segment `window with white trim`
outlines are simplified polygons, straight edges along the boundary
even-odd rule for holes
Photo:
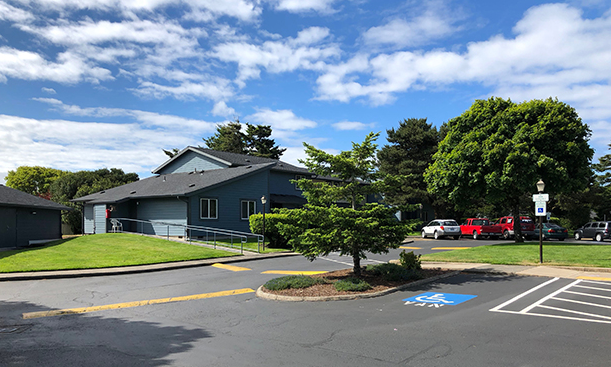
[[[242,200],[241,203],[241,219],[244,220],[248,220],[250,216],[251,215],[255,214],[256,210],[256,201],[250,200]]]
[[[218,200],[210,198],[201,198],[200,201],[200,219],[218,219]]]

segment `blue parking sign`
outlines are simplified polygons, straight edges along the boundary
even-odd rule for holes
[[[427,303],[443,305],[456,305],[467,301],[476,297],[476,295],[456,294],[446,293],[428,292],[402,300],[405,301],[423,303]]]

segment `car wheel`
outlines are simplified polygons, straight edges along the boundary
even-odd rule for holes
[[[459,234],[458,236],[454,236],[455,241],[456,240],[459,240],[461,236]]]
[[[473,238],[474,240],[478,240],[479,239],[479,235],[478,235],[477,231],[474,230],[473,233]]]
[[[595,239],[597,240],[595,241],[601,242],[603,241],[603,237],[601,233],[597,233]]]
[[[511,239],[510,238],[510,235],[508,231],[509,230],[505,230],[503,233],[503,238],[507,240]]]
[[[434,239],[437,239],[435,240],[439,239],[440,236],[439,235],[437,231],[435,231],[434,234]]]
[[[559,241],[564,241],[564,238],[560,238]]]
[[[575,232],[574,235],[574,239],[577,240],[581,240],[582,237],[580,232]]]
[[[426,235],[425,231],[422,231],[421,234],[422,238],[426,238]]]

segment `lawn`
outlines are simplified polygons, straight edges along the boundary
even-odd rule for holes
[[[43,247],[39,247],[7,251],[0,251],[0,272],[13,272],[57,270],[98,268],[150,264],[180,261],[206,259],[240,255],[236,253],[158,239],[139,235],[115,233],[108,233],[71,238],[53,242]]]
[[[498,264],[523,265],[535,265],[539,263],[539,242],[527,242],[522,244],[502,244],[483,246],[462,250],[456,250],[425,255],[420,258],[425,261],[468,262]],[[544,265],[565,266],[604,267],[611,267],[611,245],[591,244],[560,244],[547,242],[543,244],[543,255]]]
[[[266,245],[265,250],[261,249],[262,244],[258,244],[257,239],[249,239],[243,244],[243,249],[247,251],[266,253],[281,252],[290,251],[290,250],[279,248],[268,248],[269,244],[266,240]],[[228,241],[216,241],[217,247],[227,247],[237,249],[241,249],[241,244],[239,240],[236,240],[233,244]],[[214,241],[199,241],[205,243],[209,245],[214,245]]]

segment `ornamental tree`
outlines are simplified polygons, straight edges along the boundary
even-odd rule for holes
[[[280,209],[281,213],[286,214],[288,218],[286,222],[278,225],[283,237],[290,238],[289,242],[295,250],[301,253],[310,260],[335,252],[353,257],[353,270],[356,276],[360,276],[361,272],[360,260],[366,258],[366,253],[387,253],[390,248],[397,248],[404,239],[411,227],[408,223],[397,221],[393,214],[398,210],[378,203],[366,203],[367,197],[385,192],[386,180],[377,170],[376,156],[377,146],[374,142],[380,134],[369,133],[362,144],[353,143],[352,151],[344,151],[337,155],[330,154],[304,143],[308,158],[301,161],[316,176],[295,181],[308,201],[304,208],[296,209]]]
[[[590,163],[594,152],[588,143],[591,132],[588,126],[583,123],[573,108],[557,99],[534,100],[517,104],[511,101],[493,97],[487,100],[477,100],[470,109],[447,123],[447,134],[433,157],[433,162],[424,174],[430,193],[444,196],[459,208],[468,208],[471,202],[480,199],[511,211],[514,217],[514,223],[519,223],[521,202],[528,202],[528,198],[536,189],[535,183],[541,178],[546,184],[545,191],[553,195],[574,192],[585,189],[592,175]],[[517,243],[522,241],[520,226],[515,226]]]

